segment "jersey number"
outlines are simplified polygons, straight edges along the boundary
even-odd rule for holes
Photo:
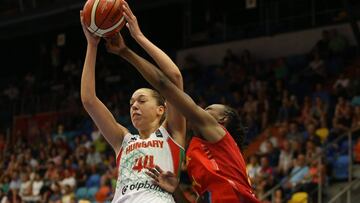
[[[145,155],[147,156],[143,156],[135,159],[135,164],[132,169],[139,172],[144,168],[153,168],[155,167],[154,162],[154,156],[150,155]]]

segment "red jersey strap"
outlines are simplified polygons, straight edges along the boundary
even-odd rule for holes
[[[118,155],[117,154],[116,163],[116,167],[119,168],[121,158],[123,149],[122,146]]]
[[[168,145],[169,145],[173,162],[174,173],[178,178],[180,177],[181,167],[182,164],[184,159],[185,155],[184,149],[178,146],[170,136],[167,140]]]

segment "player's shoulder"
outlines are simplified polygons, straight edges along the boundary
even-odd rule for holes
[[[137,141],[140,137],[138,134],[134,134],[128,133],[124,136],[124,139],[122,145],[122,146],[126,146],[132,143]]]
[[[163,126],[160,126],[153,134],[153,136],[157,138],[157,139],[161,138],[159,139],[163,138],[167,139],[167,138],[172,136],[170,135],[168,130]]]

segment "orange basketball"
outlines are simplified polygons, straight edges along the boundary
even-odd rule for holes
[[[121,0],[87,0],[84,6],[83,11],[83,19],[89,31],[94,34],[101,37],[105,37],[110,36],[120,31],[121,28],[125,25],[125,21],[124,17],[122,13],[123,12]]]

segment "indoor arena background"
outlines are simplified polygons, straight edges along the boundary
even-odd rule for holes
[[[144,34],[167,53],[179,66],[183,75],[185,91],[203,108],[212,103],[227,104],[237,109],[246,127],[246,146],[242,151],[247,162],[247,171],[256,196],[263,202],[343,202],[360,203],[360,56],[359,52],[360,34],[360,0],[182,0],[129,0]],[[0,203],[7,202],[5,197],[18,195],[23,202],[110,202],[113,196],[117,174],[114,152],[104,139],[82,106],[80,96],[80,79],[86,48],[86,40],[82,32],[79,20],[79,11],[86,1],[72,0],[0,0]],[[107,53],[101,41],[98,55],[96,79],[98,96],[111,111],[116,119],[135,133],[129,114],[129,99],[133,91],[140,87],[150,87],[140,74],[123,60]],[[195,198],[184,163],[180,185],[189,199]],[[133,40],[126,27],[121,31],[129,47],[149,58]]]

